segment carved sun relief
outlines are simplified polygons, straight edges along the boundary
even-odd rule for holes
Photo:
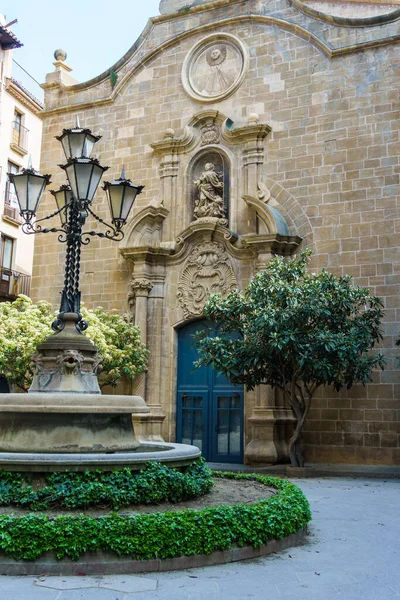
[[[185,60],[182,73],[183,84],[187,93],[194,99],[210,102],[225,98],[238,89],[244,78],[248,64],[248,53],[246,48],[239,38],[230,34],[219,34],[206,37],[194,46]]]
[[[227,253],[222,245],[216,242],[204,242],[194,247],[181,276],[178,288],[178,299],[183,311],[185,319],[194,316],[199,316],[203,313],[203,308],[210,294],[218,293],[225,295],[237,288],[237,282],[232,268],[229,263],[229,258]]]

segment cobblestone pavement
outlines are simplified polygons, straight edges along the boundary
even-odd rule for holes
[[[308,539],[304,545],[269,557],[221,566],[166,573],[135,576],[75,577],[0,577],[0,600],[242,600],[249,599],[264,600],[272,598],[278,600],[387,600],[400,598],[400,480],[342,479],[312,479],[295,481],[304,491],[311,502],[313,518]]]

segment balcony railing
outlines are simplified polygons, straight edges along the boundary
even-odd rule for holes
[[[14,120],[12,123],[12,130],[11,145],[16,147],[26,152],[28,151],[28,138],[29,130],[23,126],[19,120]]]
[[[21,223],[23,222],[23,220],[19,213],[18,209],[11,206],[11,202],[12,196],[11,192],[7,191],[6,191],[3,211],[3,215]]]
[[[19,294],[23,294],[29,296],[30,292],[31,276],[4,267],[0,267],[0,298],[11,300],[15,299]]]

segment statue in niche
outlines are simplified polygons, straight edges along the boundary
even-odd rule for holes
[[[194,214],[197,219],[201,219],[205,217],[210,217],[224,220],[225,216],[224,197],[223,199],[224,192],[223,173],[216,172],[213,163],[207,163],[203,171],[198,180],[194,181],[197,192],[195,202]]]

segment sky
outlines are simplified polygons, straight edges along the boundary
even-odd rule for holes
[[[92,0],[69,0],[62,2],[55,0],[0,0],[0,12],[6,16],[6,23],[18,18],[18,23],[9,28],[25,46],[14,51],[14,59],[40,83],[44,82],[46,73],[53,71],[54,51],[58,48],[63,48],[67,53],[67,62],[73,69],[72,75],[81,83],[103,72],[123,56],[140,35],[150,17],[159,15],[159,0]],[[41,90],[31,81],[30,92]],[[24,85],[29,81],[24,79]]]

